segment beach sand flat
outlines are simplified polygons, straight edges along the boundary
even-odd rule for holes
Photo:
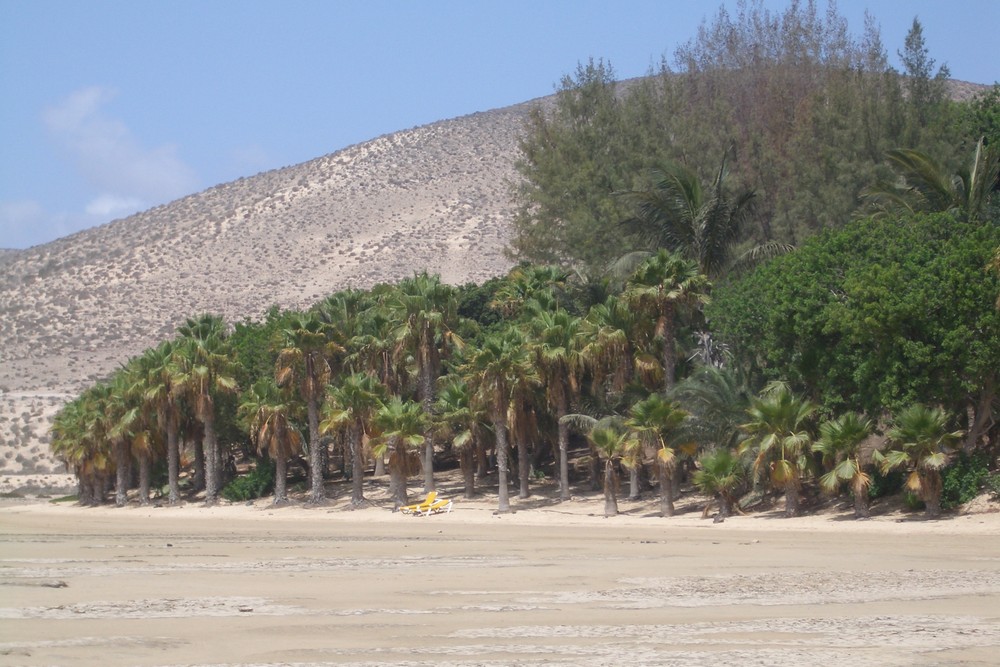
[[[209,509],[193,504],[172,508],[83,508],[66,504],[13,502],[0,507],[0,665],[51,666],[441,665],[458,667],[512,665],[996,665],[1000,654],[1000,513],[969,514],[932,522],[895,514],[857,523],[844,514],[785,519],[775,514],[735,517],[716,525],[693,510],[668,520],[655,516],[653,502],[621,505],[626,514],[607,519],[599,515],[603,502],[596,496],[563,504],[530,498],[513,514],[494,516],[490,498],[456,502],[454,512],[425,518],[401,515],[379,506],[350,512],[342,501],[320,508],[229,505]]]

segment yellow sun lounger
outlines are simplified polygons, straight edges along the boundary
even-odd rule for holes
[[[430,491],[423,502],[399,507],[399,511],[405,514],[420,515],[427,511],[435,502],[437,494],[436,491]]]
[[[420,513],[424,516],[428,516],[432,514],[443,513],[450,513],[452,506],[452,499],[442,499],[436,501]]]

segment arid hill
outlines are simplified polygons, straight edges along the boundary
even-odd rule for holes
[[[272,305],[301,308],[340,288],[395,280],[425,269],[454,284],[483,280],[502,273],[511,265],[502,253],[508,238],[518,131],[530,105],[525,104],[445,121],[384,136],[304,163],[237,180],[150,210],[34,248],[0,254],[0,492],[6,475],[6,486],[46,484],[45,475],[63,469],[48,455],[48,429],[53,415],[67,400],[132,356],[172,334],[185,317],[204,312],[220,313],[232,321],[258,317]]]

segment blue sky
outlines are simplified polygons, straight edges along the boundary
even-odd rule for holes
[[[529,100],[552,93],[560,78],[591,57],[608,60],[621,78],[640,76],[694,35],[701,21],[714,16],[722,3],[639,0],[354,1],[314,0],[0,0],[0,247],[26,248],[244,176],[305,161],[393,131]],[[875,16],[892,63],[914,16],[919,16],[932,58],[948,65],[954,78],[983,83],[1000,81],[1000,59],[993,56],[1000,20],[1000,3],[993,0],[843,0],[836,5],[854,34],[860,34],[865,7]],[[768,8],[782,9],[788,2],[767,0]]]

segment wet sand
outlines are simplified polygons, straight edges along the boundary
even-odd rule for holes
[[[995,665],[1000,654],[1000,513],[971,514],[930,522],[892,515],[856,523],[846,514],[785,519],[772,515],[737,517],[716,525],[693,510],[668,520],[654,516],[651,505],[622,505],[627,514],[605,520],[598,497],[561,504],[528,500],[515,514],[495,516],[489,499],[457,502],[453,513],[418,519],[376,507],[348,512],[341,503],[321,508],[252,506],[97,509],[47,503],[15,503],[0,507],[0,664],[32,666],[303,665],[483,665]]]

